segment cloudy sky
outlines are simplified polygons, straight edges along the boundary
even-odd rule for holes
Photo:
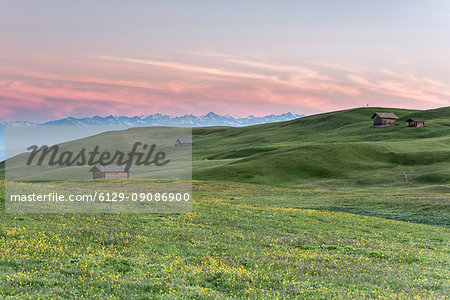
[[[0,121],[28,120],[42,121],[66,117],[87,117],[95,115],[146,115],[156,113],[177,115],[213,112],[242,116],[290,112],[306,114],[368,105],[425,109],[450,105],[450,1],[402,0],[369,1],[364,0],[264,1],[159,1],[79,0],[75,1],[47,0],[31,1],[0,1]]]

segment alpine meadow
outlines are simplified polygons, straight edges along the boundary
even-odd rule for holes
[[[3,210],[0,216],[0,297],[11,299],[36,299],[83,298],[106,299],[213,299],[217,298],[274,299],[290,298],[309,299],[349,298],[364,299],[443,299],[449,296],[450,180],[450,107],[423,111],[380,108],[363,108],[319,114],[288,121],[240,128],[224,127],[193,128],[193,213],[153,214],[6,214]],[[393,112],[399,116],[396,126],[374,128],[370,116],[375,112]],[[103,133],[116,135],[122,141],[145,137],[146,127]],[[426,126],[419,128],[407,127],[406,119],[418,116],[427,119]],[[137,170],[133,176],[150,181],[149,175]],[[4,179],[2,179],[1,200],[4,207],[5,200]]]

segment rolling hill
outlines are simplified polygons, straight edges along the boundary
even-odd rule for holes
[[[285,186],[323,185],[365,185],[450,184],[450,106],[438,109],[422,111],[384,108],[360,108],[315,115],[289,121],[245,127],[215,127],[193,128],[193,179],[243,182]],[[370,117],[374,111],[385,112],[394,112],[399,116],[398,125],[394,127],[372,128]],[[125,143],[146,138],[146,128],[132,128],[127,130],[101,134],[99,138],[115,136],[114,140],[120,140]],[[409,128],[405,121],[411,117],[422,117],[428,120],[425,128]],[[90,137],[77,142],[77,144],[90,145]],[[72,147],[70,142],[64,144],[67,148]],[[138,172],[137,176],[146,176]],[[108,145],[113,149],[115,145]],[[0,168],[5,168],[3,163]]]
[[[382,108],[361,108],[315,115],[291,121],[243,128],[226,128],[222,127],[193,129],[194,142],[193,157],[204,162],[195,163],[194,178],[206,180],[221,180],[280,185],[295,186],[309,184],[314,181],[343,185],[405,184],[406,182],[444,184],[450,184],[450,107],[423,111]],[[370,117],[374,111],[382,112],[387,111],[394,112],[399,116],[398,125],[394,127],[372,128]],[[420,116],[428,120],[425,128],[408,128],[406,122],[407,118]]]

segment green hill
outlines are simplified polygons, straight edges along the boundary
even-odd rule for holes
[[[314,181],[341,184],[381,184],[430,183],[441,184],[450,183],[450,106],[438,109],[423,111],[380,108],[361,108],[314,115],[286,122],[254,126],[243,128],[208,128],[194,129],[194,157],[202,161],[194,171],[194,177],[198,179],[235,181],[279,185],[300,185]],[[391,127],[373,128],[370,118],[373,112],[395,112],[400,118],[397,126]],[[425,128],[408,128],[406,120],[411,117],[425,117],[428,121]]]
[[[367,185],[450,184],[450,106],[426,111],[384,108],[359,108],[314,115],[286,122],[274,123],[240,128],[226,127],[193,128],[193,178],[201,180],[213,180],[243,182],[287,186],[321,185],[325,183],[332,186]],[[103,145],[112,149],[117,147],[110,142],[120,140],[120,149],[128,149],[133,141],[145,139],[149,135],[146,128],[133,128],[128,130],[108,132],[95,137],[95,141],[104,140]],[[399,116],[398,125],[393,127],[373,128],[370,117],[375,112],[394,112]],[[422,117],[428,120],[424,128],[408,128],[406,120],[411,117]],[[76,148],[92,144],[91,137],[76,142]],[[63,144],[62,149],[73,148],[75,144],[70,142]],[[146,175],[138,170],[133,176],[146,178]],[[75,172],[83,172],[87,174],[86,170],[78,168]],[[0,168],[4,170],[4,163]]]

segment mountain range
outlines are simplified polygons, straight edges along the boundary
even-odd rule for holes
[[[70,117],[43,123],[34,123],[21,121],[17,122],[9,122],[2,124],[8,126],[50,125],[113,125],[130,126],[134,127],[139,126],[189,126],[193,127],[214,126],[226,126],[239,127],[276,122],[287,121],[305,116],[304,115],[294,114],[290,112],[278,115],[271,115],[260,117],[251,116],[245,117],[238,117],[230,115],[220,115],[210,112],[208,114],[197,116],[191,114],[182,116],[174,116],[158,114],[143,116],[136,116],[132,117],[122,116],[106,116],[108,117],[95,116],[91,118],[76,118]]]
[[[5,126],[24,126],[47,125],[106,125],[131,127],[148,126],[182,126],[195,127],[218,126],[227,126],[238,127],[277,122],[293,120],[304,116],[305,115],[294,114],[290,112],[278,115],[271,115],[260,117],[251,116],[245,117],[239,117],[228,115],[220,115],[210,112],[208,114],[197,116],[191,114],[182,116],[174,116],[158,114],[143,116],[136,116],[132,117],[122,116],[113,116],[111,115],[106,117],[96,116],[89,118],[78,118],[70,117],[43,123],[36,123],[25,121],[21,121],[0,123],[0,161],[5,160],[5,147],[4,143],[5,135],[4,130]]]

